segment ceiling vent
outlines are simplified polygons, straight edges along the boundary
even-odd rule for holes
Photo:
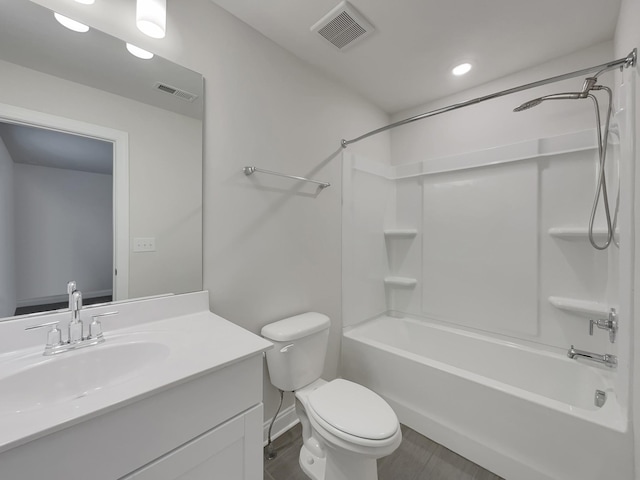
[[[369,36],[375,29],[352,5],[345,1],[343,1],[333,9],[319,21],[311,27],[311,32],[316,32],[338,49],[342,51]]]
[[[187,101],[192,102],[199,96],[190,92],[165,84],[166,83],[157,82],[154,86],[154,88],[163,92],[174,96]]]

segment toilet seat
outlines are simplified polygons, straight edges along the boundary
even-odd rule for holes
[[[337,437],[355,444],[365,446],[383,446],[394,442],[399,428],[399,423],[394,411],[379,395],[360,385],[343,379],[338,379],[327,383],[311,392],[308,397],[308,411],[315,421],[326,430]]]

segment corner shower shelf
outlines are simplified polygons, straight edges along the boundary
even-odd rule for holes
[[[418,281],[414,278],[394,276],[389,276],[384,278],[384,282],[386,286],[394,287],[409,288],[414,288]]]
[[[569,240],[582,240],[588,238],[588,228],[584,227],[553,227],[548,230],[548,234],[553,237]],[[606,240],[608,234],[605,229],[594,229],[594,240]]]
[[[579,300],[570,298],[550,296],[548,299],[551,304],[556,308],[584,316],[606,318],[608,315],[610,310],[610,306],[603,303],[591,301]]]
[[[412,229],[409,228],[405,229],[385,229],[384,234],[386,238],[413,238],[418,234],[417,229]]]

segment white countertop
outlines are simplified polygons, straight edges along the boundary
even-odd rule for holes
[[[117,321],[103,320],[105,343],[47,357],[42,356],[47,331],[24,331],[24,327],[59,319],[61,313],[0,322],[0,338],[3,338],[0,353],[0,452],[115,409],[181,383],[268,350],[273,345],[264,339],[210,312],[208,308],[208,292],[193,293],[125,303],[97,308],[90,315],[117,309],[120,313]],[[62,372],[73,377],[75,365],[87,365],[87,359],[91,359],[88,378],[72,381],[88,383],[73,396],[54,392],[58,399],[43,404],[38,400],[40,393],[45,400],[57,387],[55,380],[46,375],[42,382],[38,382],[38,372]],[[38,341],[37,345],[30,345],[18,350],[10,350],[6,335],[11,331],[18,336],[16,344]],[[125,374],[119,373],[101,385],[101,375],[106,378],[114,368],[120,368]],[[147,360],[139,365],[136,359],[138,353]],[[105,364],[105,359],[115,358],[114,365]],[[29,369],[37,374],[23,375]],[[61,324],[61,330],[67,325],[65,319]],[[91,319],[83,318],[87,325]],[[27,399],[22,403],[20,395]],[[127,361],[132,365],[129,372]],[[122,358],[113,357],[114,352]]]

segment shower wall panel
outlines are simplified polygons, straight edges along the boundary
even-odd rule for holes
[[[538,169],[534,161],[503,166],[473,169],[427,176],[424,180],[423,211],[423,243],[422,306],[423,314],[439,320],[498,333],[537,336],[539,330],[538,315]]]
[[[342,254],[343,299],[342,303],[344,326],[348,326],[378,315],[387,310],[384,284],[382,280],[388,270],[383,229],[391,220],[395,211],[395,186],[393,181],[388,179],[388,166],[370,161],[348,152],[343,152],[343,197]]]

